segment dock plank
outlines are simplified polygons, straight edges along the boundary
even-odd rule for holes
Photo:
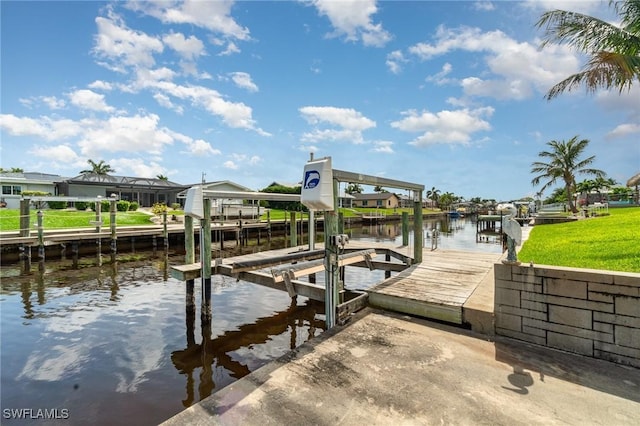
[[[414,315],[461,324],[462,320],[462,307],[483,279],[493,268],[493,264],[499,260],[500,254],[444,250],[431,251],[423,250],[423,263],[411,267],[393,277],[382,282],[368,290],[370,303],[383,308]]]

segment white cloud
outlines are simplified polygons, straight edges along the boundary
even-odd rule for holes
[[[35,136],[49,141],[64,140],[78,135],[82,133],[82,127],[80,123],[67,119],[53,119],[49,117],[32,118],[28,117],[18,117],[12,114],[0,114],[0,128],[6,131],[13,136]]]
[[[426,78],[426,81],[432,81],[439,85],[443,85],[452,82],[452,79],[444,78],[451,73],[452,69],[452,65],[447,62],[443,66],[440,72]]]
[[[111,117],[107,120],[95,120],[86,122],[83,131],[82,138],[77,142],[82,154],[90,158],[97,158],[106,152],[143,152],[157,155],[161,153],[165,144],[171,144],[174,140],[167,128],[158,128],[159,118],[156,114],[145,115]]]
[[[77,154],[69,145],[63,144],[64,145],[48,146],[35,146],[28,151],[29,154],[43,158],[47,161],[47,164],[57,168],[62,167],[66,168],[70,166],[82,167],[86,166],[86,161]]]
[[[230,41],[230,42],[227,43],[227,48],[219,53],[218,56],[227,56],[241,52],[240,48],[238,47],[236,43]]]
[[[87,86],[91,89],[107,91],[111,91],[113,89],[113,85],[111,83],[99,80],[96,80]]]
[[[105,96],[87,89],[81,89],[67,94],[72,104],[82,109],[86,109],[94,111],[105,112],[112,112],[116,109],[107,105],[105,101]]]
[[[469,144],[473,133],[491,130],[491,124],[483,118],[492,116],[494,109],[490,107],[484,107],[475,109],[463,109],[451,111],[444,110],[434,114],[428,111],[419,112],[412,110],[402,112],[405,118],[391,123],[391,126],[405,132],[422,133],[419,137],[410,142],[411,145],[422,146],[437,144]]]
[[[353,109],[332,107],[325,107],[307,106],[299,109],[304,119],[310,124],[316,127],[312,132],[303,134],[302,138],[303,142],[318,142],[324,140],[335,140],[349,141],[355,143],[363,143],[363,139],[362,132],[370,128],[376,127],[376,122],[364,116],[359,112]],[[317,127],[321,125],[335,126],[340,127],[337,129],[321,129]]]
[[[109,164],[117,170],[120,175],[132,176],[148,178],[154,178],[158,175],[164,175],[166,172],[166,168],[154,161],[145,164],[145,158],[118,158],[109,160]]]
[[[579,1],[573,0],[526,0],[521,4],[526,8],[538,12],[557,9],[582,13],[586,14],[590,14],[601,8],[603,2],[595,0],[583,0]]]
[[[495,9],[495,7],[492,1],[486,0],[478,0],[473,3],[473,7],[475,10],[486,11],[491,11]]]
[[[237,170],[239,167],[237,164],[230,160],[227,161],[223,163],[223,167],[229,169],[233,170]]]
[[[485,60],[489,70],[495,78],[484,79],[473,75],[460,81],[466,95],[493,97],[499,99],[522,99],[532,96],[534,92],[544,93],[557,82],[578,71],[580,66],[578,58],[567,46],[549,45],[542,51],[532,44],[525,42],[520,43],[498,30],[484,32],[478,28],[461,27],[456,29],[451,29],[441,26],[436,30],[435,43],[419,43],[409,48],[409,52],[423,61],[458,50],[472,52],[487,53]]]
[[[362,131],[376,126],[375,122],[369,119],[356,110],[348,108],[307,106],[299,109],[306,121],[311,124],[317,124],[324,122],[334,125],[338,125],[347,129]]]
[[[98,33],[95,37],[95,45],[93,49],[94,54],[99,58],[108,61],[99,63],[114,71],[124,72],[127,67],[142,67],[149,68],[155,65],[153,54],[162,52],[164,47],[162,43],[158,38],[150,36],[140,31],[135,31],[127,28],[122,19],[110,10],[107,17],[99,17],[95,19],[98,29]]]
[[[629,91],[624,90],[621,94],[618,90],[613,89],[606,91],[605,90],[599,91],[596,95],[596,103],[607,111],[616,110],[626,113],[630,121],[640,122],[640,102],[637,101],[640,99],[640,85],[633,85]]]
[[[617,126],[617,127],[608,133],[607,132],[606,138],[611,139],[625,137],[636,133],[640,133],[640,124],[634,123],[626,123]]]
[[[201,86],[189,85],[187,86],[179,85],[169,81],[161,81],[147,80],[140,78],[140,84],[144,84],[145,88],[157,90],[161,92],[165,97],[162,101],[166,101],[168,96],[190,101],[195,106],[203,108],[211,114],[221,117],[223,122],[230,127],[235,128],[242,128],[255,131],[262,136],[271,136],[269,133],[257,127],[252,115],[252,108],[243,103],[227,101],[218,91]]]
[[[388,68],[391,72],[395,74],[399,74],[402,70],[402,65],[408,61],[400,50],[396,50],[388,54],[386,60],[386,64]]]
[[[343,0],[339,1],[331,0],[312,0],[312,4],[316,7],[320,15],[327,16],[335,30],[334,33],[327,35],[331,37],[340,36],[344,36],[347,41],[357,41],[361,40],[365,46],[373,46],[380,47],[385,45],[392,37],[390,33],[383,29],[381,24],[376,24],[372,22],[372,15],[377,14],[376,0]]]
[[[172,110],[176,112],[177,114],[182,115],[184,111],[183,107],[179,105],[175,105],[168,96],[165,95],[161,93],[157,93],[153,95],[153,97],[159,105]]]
[[[374,148],[371,150],[374,152],[384,153],[389,154],[394,152],[393,147],[392,149],[393,142],[389,141],[375,141],[373,142]]]
[[[231,16],[231,9],[234,3],[233,1],[225,0],[208,1],[192,0],[181,1],[171,0],[161,2],[137,1],[128,2],[127,7],[154,17],[166,24],[174,23],[194,25],[222,35],[226,37],[242,40],[250,40],[250,33],[248,29],[239,25]]]
[[[194,140],[190,142],[186,143],[188,147],[188,153],[194,156],[200,157],[212,155],[217,155],[221,154],[221,151],[212,147],[210,143],[200,139]]]
[[[203,42],[196,37],[192,35],[187,38],[182,33],[171,33],[163,36],[162,39],[165,44],[174,50],[183,58],[190,61],[194,60],[205,53]]]
[[[239,87],[245,89],[250,92],[259,92],[258,86],[252,81],[250,74],[243,72],[234,72],[230,74],[231,78],[234,83]]]
[[[55,110],[64,108],[66,105],[65,101],[54,96],[42,96],[40,99],[51,109]]]

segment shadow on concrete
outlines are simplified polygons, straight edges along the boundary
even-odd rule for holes
[[[498,337],[495,342],[495,360],[513,366],[513,373],[506,378],[514,388],[502,387],[523,395],[528,394],[528,387],[534,385],[533,377],[537,377],[539,381],[544,382],[546,377],[551,377],[573,383],[615,396],[640,403],[640,370],[633,367],[616,364],[606,361],[534,345],[519,341]]]

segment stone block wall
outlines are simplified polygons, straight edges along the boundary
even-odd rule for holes
[[[624,364],[640,367],[640,274],[548,266],[508,265],[500,263],[494,265],[495,279],[495,334]]]

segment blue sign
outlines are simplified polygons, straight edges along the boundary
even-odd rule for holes
[[[303,189],[312,189],[316,187],[320,182],[320,173],[316,170],[310,170],[305,172],[304,180]]]

